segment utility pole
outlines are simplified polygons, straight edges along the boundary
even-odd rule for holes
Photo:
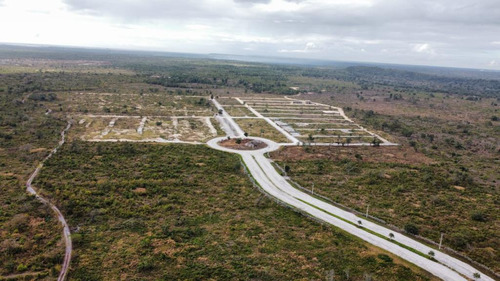
[[[312,183],[312,190],[311,192],[314,196],[314,183]]]
[[[439,245],[439,250],[441,250],[442,244],[444,233],[441,233],[441,235]]]
[[[366,211],[366,218],[368,218],[369,208],[370,205],[368,203]]]

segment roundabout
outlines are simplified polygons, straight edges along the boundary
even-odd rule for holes
[[[228,139],[228,137],[217,137],[207,142],[208,146],[215,149],[228,152],[242,154],[263,154],[269,152],[274,151],[280,148],[279,144],[266,138],[254,137],[234,138]],[[233,142],[230,142],[230,145],[224,145],[229,143],[227,142],[238,139],[242,140],[240,145],[233,145]],[[250,147],[244,148],[245,144],[250,144],[248,143],[253,143],[256,147]]]

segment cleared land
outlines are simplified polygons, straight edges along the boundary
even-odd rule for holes
[[[304,100],[278,97],[270,97],[262,98],[254,97],[252,98],[235,98],[235,100],[240,100],[245,104],[257,111],[265,117],[269,118],[279,126],[303,143],[320,144],[334,144],[339,145],[360,144],[369,145],[375,143],[387,143],[386,140],[379,137],[361,127],[344,116],[341,109],[331,106],[312,102],[308,100]]]
[[[251,136],[261,137],[269,139],[279,143],[286,143],[290,141],[266,121],[262,119],[250,119],[244,118],[246,119],[235,119],[236,122],[244,132],[248,133],[250,137]]]
[[[150,141],[163,142],[174,141],[197,142],[204,142],[219,135],[218,125],[214,118],[208,117],[158,116],[137,116],[117,115],[113,117],[107,117],[104,115],[97,116],[94,115],[90,116],[77,116],[79,120],[75,126],[75,129],[82,140],[98,142],[103,141]]]

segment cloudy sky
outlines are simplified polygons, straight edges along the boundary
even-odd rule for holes
[[[500,70],[500,0],[175,0],[0,0],[0,43],[27,43],[178,52],[239,54],[338,60],[467,67]]]

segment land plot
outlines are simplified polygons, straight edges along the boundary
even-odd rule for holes
[[[139,134],[137,130],[141,121],[138,117],[134,117],[126,118],[128,117],[117,118],[113,126],[110,130],[109,133],[104,136],[103,135],[103,139],[127,139],[138,140],[142,138],[141,134]]]
[[[242,117],[246,116],[255,117],[255,114],[254,114],[246,107],[242,105],[238,106],[237,105],[235,106],[224,106],[224,110],[230,115],[234,117]]]
[[[331,118],[344,119],[339,114],[335,115],[336,114],[315,113],[300,112],[291,114],[292,113],[286,112],[269,112],[264,114],[268,117],[287,118],[325,118],[329,119]]]
[[[367,131],[360,129],[333,129],[329,128],[313,129],[308,129],[301,128],[295,130],[301,133],[301,134],[306,135],[311,134],[318,137],[328,137],[349,136],[371,136]]]
[[[223,106],[228,105],[241,105],[241,103],[237,100],[233,98],[220,98],[216,101]]]
[[[203,142],[219,135],[220,133],[209,117],[153,117],[146,117],[142,131],[142,135],[138,130],[143,119],[138,116],[126,116],[110,117],[82,116],[76,126],[75,134],[79,134],[82,140],[93,141],[174,141]]]
[[[266,138],[274,141],[280,143],[285,143],[290,141],[281,133],[277,130],[266,121],[262,119],[250,119],[234,119],[243,131],[249,134],[249,136],[254,136]]]
[[[317,135],[312,135],[312,141],[308,136],[304,136],[296,137],[300,140],[307,143],[340,143],[347,144],[352,143],[350,144],[361,143],[372,143],[374,138],[370,136],[352,135],[353,136],[347,135],[340,135],[336,137],[325,136]]]
[[[69,93],[58,93],[57,97],[61,105],[54,104],[50,107],[53,111],[57,111],[61,108],[67,112],[75,112],[97,114],[143,115],[188,116],[210,116],[216,111],[205,97],[200,97],[159,94],[154,94],[150,93],[146,94],[94,93],[81,92],[77,93],[71,92]]]
[[[81,137],[83,140],[100,139],[109,132],[108,128],[110,123],[114,118],[110,117],[103,118],[97,117],[92,117],[86,116],[81,118],[79,122],[75,126],[79,128],[82,132],[82,136]],[[81,120],[84,120],[83,123]]]
[[[179,135],[179,139],[183,141],[191,141],[189,142],[198,141],[206,141],[212,138],[217,136],[217,132],[212,132],[203,119],[195,118],[187,118],[178,120],[177,133]]]
[[[176,135],[177,119],[175,118],[148,118],[144,126],[143,137],[149,139],[161,138],[166,140],[173,141],[179,137]]]

